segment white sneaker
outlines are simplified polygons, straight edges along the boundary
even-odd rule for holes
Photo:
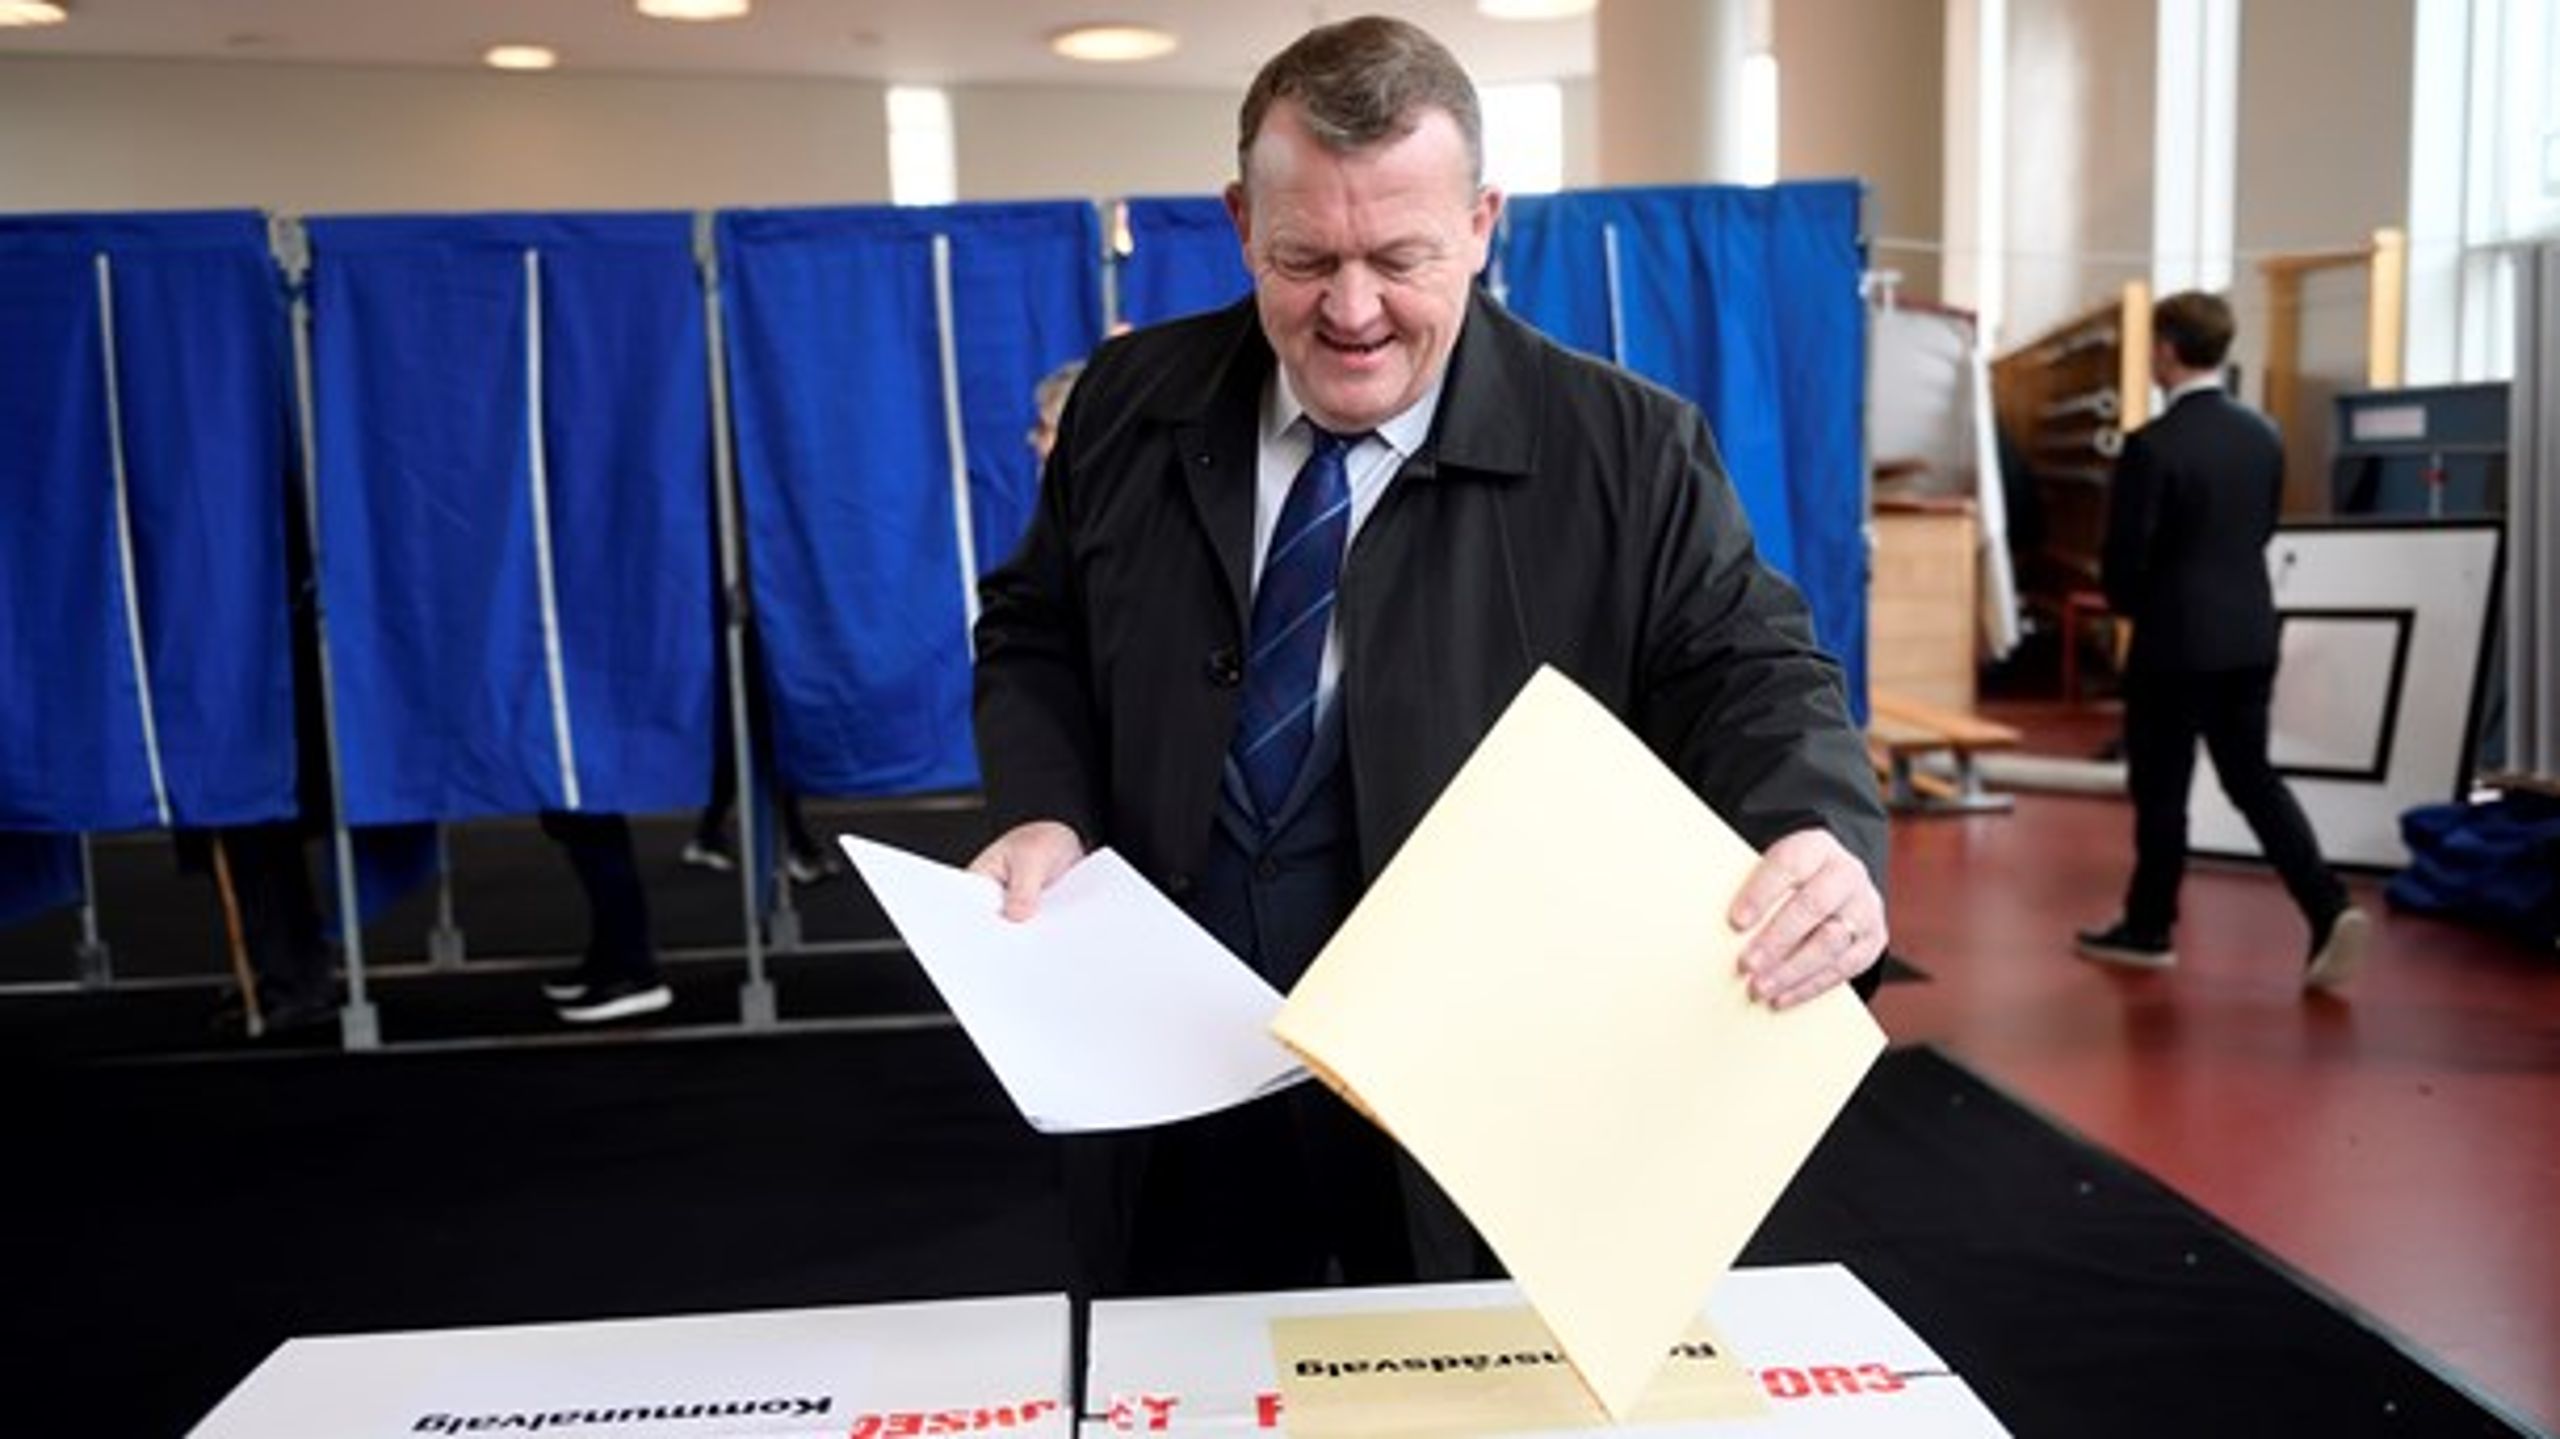
[[[734,872],[736,866],[734,858],[725,850],[695,839],[688,841],[680,853],[680,861],[687,866],[720,873]]]
[[[672,991],[661,980],[610,980],[587,987],[576,999],[556,1006],[555,1012],[562,1021],[574,1024],[602,1023],[663,1010],[672,1004]]]
[[[825,854],[807,855],[795,852],[787,855],[784,864],[784,872],[792,883],[803,886],[815,884],[842,872],[842,863]]]
[[[2350,905],[2341,911],[2331,922],[2328,932],[2313,953],[2305,973],[2304,984],[2307,989],[2336,993],[2341,990],[2361,967],[2368,953],[2371,931],[2371,920],[2360,908]]]
[[[583,968],[578,968],[542,982],[541,989],[546,999],[556,1004],[565,1004],[581,999],[592,985]]]

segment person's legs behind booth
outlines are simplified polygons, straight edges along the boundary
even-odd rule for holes
[[[211,848],[208,869],[232,911],[263,1033],[274,1034],[316,1027],[334,1022],[338,1005],[332,956],[326,943],[299,824],[287,821],[216,829],[203,836]],[[217,1027],[245,1029],[251,998],[247,993],[215,1015]]]
[[[724,658],[720,671],[724,702],[715,703],[711,796],[679,858],[685,865],[718,873],[734,873],[737,851],[729,832],[738,786],[729,706],[725,702],[726,667]],[[781,861],[782,871],[793,884],[814,884],[846,871],[845,861],[812,834],[804,816],[800,796],[783,785],[777,774],[766,790],[778,814],[785,846]],[[750,685],[746,699],[751,740],[760,770],[770,769],[773,750],[770,715],[761,687]],[[752,637],[748,644],[749,673],[757,673],[760,667]]]
[[[559,1018],[572,1024],[600,1023],[665,1010],[672,1002],[672,992],[662,977],[651,940],[645,892],[641,883],[629,824],[622,815],[547,811],[539,819],[544,833],[561,847],[577,876],[589,910],[589,937],[582,963],[571,975],[543,986]]]

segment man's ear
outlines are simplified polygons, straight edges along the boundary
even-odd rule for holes
[[[1250,212],[1244,186],[1241,181],[1232,181],[1224,188],[1223,195],[1225,206],[1240,243],[1249,247],[1251,241],[1250,224]]]
[[[1504,193],[1497,187],[1488,185],[1479,188],[1470,217],[1469,237],[1471,272],[1481,272],[1489,262],[1492,242],[1505,201]]]

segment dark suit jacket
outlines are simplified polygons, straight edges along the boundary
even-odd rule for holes
[[[2102,563],[2103,585],[2112,610],[2134,622],[2128,669],[2138,674],[2236,670],[2274,665],[2277,657],[2276,620],[2264,553],[2280,512],[2284,471],[2280,439],[2267,419],[2214,388],[2184,395],[2157,419],[2128,438],[2112,481]]]
[[[1347,554],[1337,606],[1346,664],[1339,693],[1362,876],[1373,879],[1538,663],[1552,663],[1602,700],[1756,845],[1804,827],[1827,826],[1882,880],[1886,827],[1862,741],[1848,720],[1839,668],[1816,650],[1800,595],[1761,562],[1702,419],[1677,397],[1551,343],[1480,295],[1463,325],[1431,435],[1384,495]],[[1189,890],[1208,850],[1247,631],[1259,404],[1274,361],[1251,302],[1117,339],[1096,354],[1071,398],[1028,533],[1016,555],[983,582],[976,692],[977,739],[991,816],[999,830],[1034,818],[1066,821],[1091,845],[1108,844],[1177,899]]]

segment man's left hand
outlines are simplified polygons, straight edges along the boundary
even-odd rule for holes
[[[1766,916],[1766,923],[1743,949],[1739,963],[1755,999],[1779,1010],[1802,1003],[1866,970],[1882,956],[1888,939],[1883,899],[1863,866],[1830,832],[1814,829],[1795,832],[1770,845],[1737,897],[1728,918],[1736,930],[1749,931]]]

